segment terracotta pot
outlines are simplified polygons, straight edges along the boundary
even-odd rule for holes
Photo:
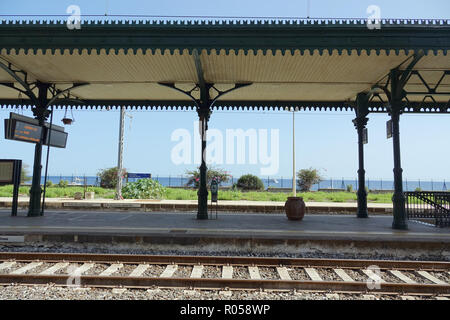
[[[305,212],[305,207],[306,207],[302,197],[288,197],[287,201],[285,203],[285,209],[286,215],[289,220],[302,220],[304,216]]]

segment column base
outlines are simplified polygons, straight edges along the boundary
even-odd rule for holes
[[[401,230],[408,230],[408,225],[406,221],[397,221],[394,220],[393,224],[392,222],[392,229]]]
[[[369,216],[367,211],[358,211],[357,214],[357,218],[368,218]]]

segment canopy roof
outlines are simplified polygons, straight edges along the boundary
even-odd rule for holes
[[[39,81],[50,84],[54,90],[49,92],[48,99],[55,93],[75,86],[63,99],[55,100],[55,105],[62,107],[69,105],[98,107],[122,105],[154,107],[194,107],[195,103],[184,93],[162,84],[172,84],[185,92],[193,89],[199,84],[199,67],[204,82],[211,84],[210,95],[213,100],[219,92],[232,88],[237,84],[251,84],[225,94],[216,100],[215,107],[276,107],[294,106],[312,108],[351,108],[358,93],[370,91],[374,86],[387,87],[390,69],[406,69],[416,54],[424,55],[414,66],[414,71],[405,87],[408,94],[405,106],[415,112],[424,107],[442,112],[450,112],[450,59],[447,54],[450,49],[450,21],[383,21],[380,29],[369,29],[364,20],[322,20],[317,21],[254,21],[250,22],[200,21],[85,22],[78,31],[68,29],[65,21],[47,22],[31,22],[3,21],[0,25],[0,62],[29,84]],[[13,88],[22,88],[21,83],[6,70],[0,69],[0,103],[7,106],[32,105],[33,101]],[[388,100],[385,91],[381,90],[371,102],[371,111],[384,111]],[[193,90],[191,95],[199,99],[199,90]],[[37,95],[37,88],[30,88]]]

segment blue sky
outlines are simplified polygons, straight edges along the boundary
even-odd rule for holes
[[[82,14],[126,14],[161,15],[253,16],[306,17],[306,0],[288,1],[140,1],[133,0],[123,1],[104,0],[94,1],[11,1],[1,0],[0,5],[0,15],[38,14],[65,14],[67,6],[74,4],[80,6]],[[344,177],[352,179],[357,176],[357,135],[351,120],[355,115],[348,111],[336,112],[302,112],[296,114],[296,155],[297,169],[311,167],[319,168],[324,176],[337,178]],[[198,116],[192,111],[187,112],[134,111],[126,113],[132,116],[126,118],[125,131],[124,166],[131,172],[150,172],[155,175],[179,175],[196,165],[174,165],[170,157],[172,148],[177,144],[171,140],[172,131],[183,127],[193,133],[193,125]],[[94,175],[99,169],[117,165],[117,146],[119,119],[119,111],[91,111],[73,110],[75,124],[66,127],[69,137],[66,149],[52,149],[49,170],[50,175]],[[400,121],[403,176],[410,180],[418,179],[450,180],[449,159],[450,116],[424,115],[403,115]],[[373,4],[380,6],[382,17],[411,18],[449,18],[450,4],[449,0],[409,1],[379,1],[371,0],[337,1],[311,0],[310,17],[367,17],[366,8]],[[224,131],[228,129],[280,129],[280,168],[277,176],[290,177],[292,170],[292,117],[290,113],[222,111],[217,111],[212,114],[209,127]],[[365,148],[367,177],[391,179],[393,166],[392,139],[386,139],[385,126],[388,115],[371,115],[368,125],[369,143]],[[34,145],[26,143],[4,140],[2,135],[0,139],[0,158],[18,158],[31,165],[33,161]],[[260,165],[221,165],[235,176],[247,173],[259,174]],[[0,109],[0,132],[3,132],[3,119],[8,117],[10,109]],[[55,123],[60,124],[64,111],[55,111]]]

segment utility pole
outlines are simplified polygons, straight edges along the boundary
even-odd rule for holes
[[[122,199],[122,183],[123,161],[123,149],[124,131],[124,127],[125,107],[121,105],[120,114],[120,121],[119,134],[118,155],[118,164],[117,179],[117,183],[115,199],[118,200]]]

